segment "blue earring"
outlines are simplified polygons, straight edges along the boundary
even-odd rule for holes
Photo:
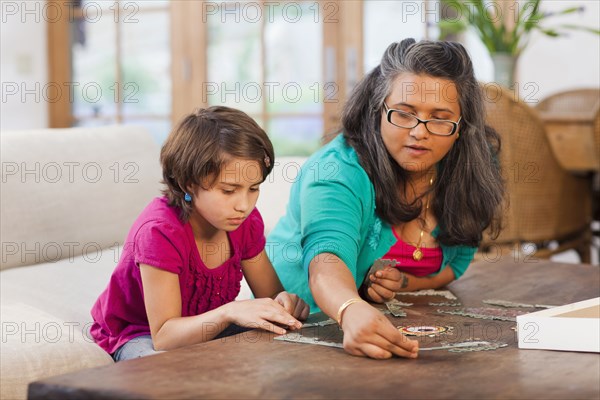
[[[186,192],[184,198],[185,201],[187,202],[191,202],[192,200],[192,198],[190,194]]]

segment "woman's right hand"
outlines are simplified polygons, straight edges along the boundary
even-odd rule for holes
[[[283,306],[271,298],[260,298],[250,300],[234,301],[225,305],[226,311],[226,318],[228,322],[244,327],[263,329],[278,334],[285,334],[287,330],[277,325],[288,326],[291,330],[301,328],[302,324],[285,310]]]
[[[342,320],[342,328],[344,332],[343,345],[345,350],[352,355],[361,356],[365,356],[377,359],[384,359],[392,357],[392,355],[409,358],[417,358],[419,346],[417,341],[408,339],[398,331],[387,318],[382,315],[380,311],[371,306],[365,302],[358,302],[349,306],[344,312]]]

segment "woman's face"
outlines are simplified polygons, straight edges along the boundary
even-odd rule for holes
[[[417,75],[405,73],[398,76],[393,83],[391,92],[385,101],[388,108],[403,111],[424,120],[436,119],[447,120],[457,122],[461,114],[456,85],[450,80],[423,75]],[[450,136],[442,136],[431,134],[422,122],[412,129],[399,127],[388,122],[385,107],[381,113],[381,135],[388,152],[397,163],[404,169],[417,175],[427,172],[449,152],[458,137],[459,128]]]

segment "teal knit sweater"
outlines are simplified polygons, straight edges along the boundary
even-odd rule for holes
[[[308,285],[308,266],[314,257],[322,257],[325,263],[330,256],[326,253],[334,254],[344,262],[354,277],[357,288],[362,284],[368,270],[375,260],[385,255],[396,240],[390,225],[379,218],[375,212],[376,207],[374,187],[367,174],[360,164],[355,150],[347,144],[342,134],[337,136],[334,140],[313,155],[306,161],[292,186],[286,213],[279,221],[267,238],[266,250],[285,289],[300,296],[311,306],[311,312],[319,312]],[[465,272],[476,251],[476,247],[441,245],[443,256],[442,269],[450,265],[457,279]],[[439,226],[431,232],[434,239],[439,233]]]

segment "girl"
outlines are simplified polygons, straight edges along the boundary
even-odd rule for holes
[[[297,296],[285,292],[264,251],[265,242],[263,221],[255,206],[259,193],[259,186],[271,171],[274,160],[273,146],[264,131],[246,113],[226,107],[213,107],[190,114],[172,131],[161,150],[164,184],[163,197],[154,199],[135,221],[128,235],[122,256],[105,291],[99,297],[92,310],[94,321],[91,333],[96,342],[117,361],[151,354],[213,339],[230,324],[263,329],[280,334],[286,333],[280,325],[295,329],[301,326],[299,320],[308,317],[309,307]],[[243,275],[257,300],[234,301],[239,292]]]
[[[287,214],[282,218],[269,236],[273,251],[270,257],[285,288],[296,292],[316,310],[318,306],[344,329],[344,349],[351,354],[380,358],[393,356],[416,357],[418,352],[417,342],[405,339],[380,312],[361,299],[359,289],[366,300],[380,302],[392,299],[396,292],[443,287],[462,275],[472,259],[485,229],[495,222],[503,197],[503,185],[496,155],[499,148],[499,136],[486,126],[483,100],[468,54],[459,43],[405,40],[387,47],[379,65],[358,84],[345,107],[342,118],[343,132],[307,161],[292,189]],[[287,257],[276,243],[291,243],[302,249],[301,258]],[[367,272],[377,259],[386,259],[391,266],[367,276]]]

